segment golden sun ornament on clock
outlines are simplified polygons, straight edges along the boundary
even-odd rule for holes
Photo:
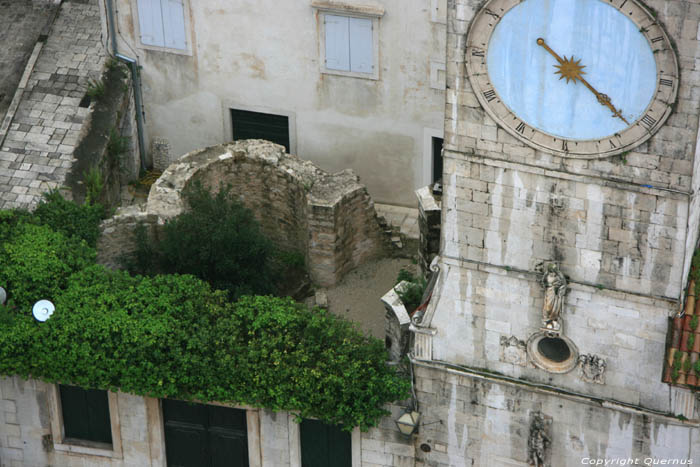
[[[643,142],[659,129],[670,113],[678,89],[678,66],[671,44],[662,28],[644,7],[632,0],[490,0],[474,17],[467,38],[466,63],[468,76],[479,101],[492,118],[516,138],[538,150],[568,157],[583,158],[607,157],[627,151]]]

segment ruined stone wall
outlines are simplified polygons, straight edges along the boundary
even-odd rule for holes
[[[186,186],[198,181],[213,192],[217,192],[222,186],[230,186],[233,194],[242,203],[253,212],[261,227],[264,234],[283,250],[306,252],[308,239],[306,192],[303,185],[295,176],[293,172],[281,170],[273,164],[261,162],[252,158],[248,158],[244,152],[234,152],[233,157],[224,159],[216,163],[204,166],[187,182]],[[163,176],[168,177],[167,172]]]
[[[554,393],[459,372],[419,365],[416,369],[418,401],[423,423],[415,440],[416,466],[431,467],[446,466],[488,466],[511,467],[528,465],[528,443],[533,415],[539,411],[551,424],[547,430],[551,441],[550,448],[546,449],[548,465],[555,466],[592,465],[585,462],[591,459],[638,459],[636,464],[632,462],[618,465],[652,465],[646,459],[666,460],[676,460],[695,465],[700,459],[700,431],[698,427],[683,423],[672,417],[636,413],[620,407],[604,406],[573,397],[566,398]]]
[[[168,168],[152,187],[145,211],[133,210],[124,212],[104,222],[98,246],[100,261],[112,265],[119,264],[120,251],[133,251],[133,230],[137,223],[144,219],[151,225],[162,224],[181,213],[185,207],[181,194],[183,189],[197,181],[215,192],[222,186],[230,185],[232,194],[254,213],[261,224],[263,232],[283,250],[301,252],[307,260],[307,266],[313,280],[320,285],[329,286],[338,282],[347,272],[367,261],[385,254],[387,245],[372,202],[365,188],[351,170],[329,175],[310,163],[284,153],[284,147],[260,140],[247,140],[203,149],[184,156]],[[150,233],[157,234],[157,228]]]

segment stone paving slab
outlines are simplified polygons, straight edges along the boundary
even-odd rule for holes
[[[34,0],[0,0],[0,121],[2,121],[11,102],[16,88],[24,71],[25,66],[42,31],[52,18],[54,10],[58,7],[53,2]]]
[[[410,239],[419,239],[419,233],[418,216],[419,214],[418,209],[386,204],[375,203],[375,209],[379,215],[385,218],[390,225],[399,228],[400,232]]]
[[[0,183],[0,203],[0,209],[19,207],[31,207],[37,204],[43,192],[62,186],[72,165],[73,152],[79,141],[82,128],[90,109],[79,105],[88,87],[88,79],[99,79],[104,65],[105,55],[100,39],[101,32],[100,17],[97,0],[85,2],[64,1],[50,31],[49,35],[30,76],[22,98],[0,150]],[[27,187],[19,192],[15,187]]]

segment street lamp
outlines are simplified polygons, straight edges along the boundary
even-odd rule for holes
[[[420,413],[416,411],[410,409],[406,409],[402,415],[395,422],[401,434],[408,438],[409,437],[414,434],[417,430],[420,417]]]

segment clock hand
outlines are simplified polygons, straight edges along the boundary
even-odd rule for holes
[[[620,110],[616,109],[607,95],[599,92],[588,83],[581,75],[586,73],[581,70],[586,66],[580,65],[580,60],[574,61],[573,55],[569,60],[565,57],[563,59],[547,45],[543,38],[538,38],[536,42],[551,54],[558,62],[559,71],[555,72],[561,75],[559,79],[566,78],[567,83],[571,80],[575,84],[577,80],[581,81],[596,97],[599,103],[610,109],[615,117],[619,118],[629,126],[629,122],[623,116]]]

